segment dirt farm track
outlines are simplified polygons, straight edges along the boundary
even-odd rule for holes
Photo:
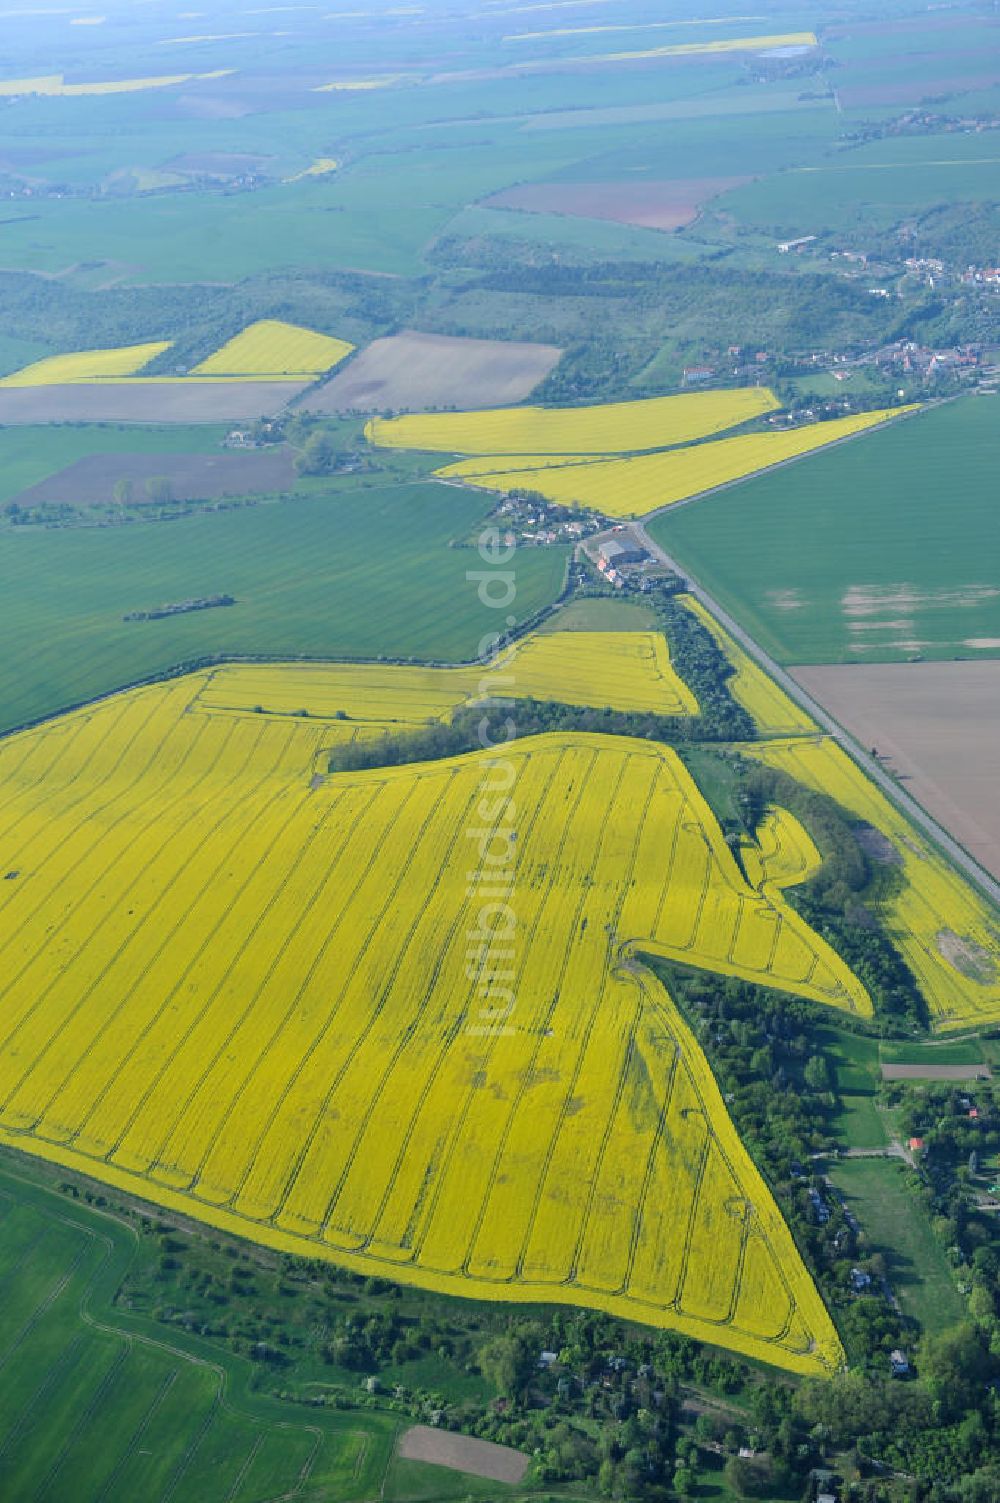
[[[1000,798],[997,793],[997,747],[1000,734],[1000,660],[816,666],[793,669],[794,679],[867,748],[876,748],[884,767],[901,779],[908,792],[991,873],[1000,878]]]

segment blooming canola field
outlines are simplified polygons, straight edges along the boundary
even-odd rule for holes
[[[778,409],[778,400],[767,387],[750,387],[578,407],[552,408],[525,406],[471,412],[412,414],[390,419],[371,418],[365,434],[375,446],[473,455],[560,456],[557,463],[567,463],[566,456],[651,450],[712,435]]]
[[[704,1338],[799,1373],[822,1374],[843,1359],[837,1336],[771,1196],[739,1141],[703,1055],[666,992],[637,959],[645,952],[784,989],[863,1016],[872,1010],[862,985],[773,888],[749,886],[705,801],[673,750],[629,738],[560,734],[529,738],[505,749],[506,775],[483,753],[444,761],[323,776],[334,726],[320,717],[248,712],[207,671],[120,695],[0,743],[0,977],[0,1140],[260,1242],[449,1292],[485,1298],[576,1302]],[[513,1004],[496,1004],[494,936],[484,935],[481,866],[495,884],[498,853],[509,868]],[[264,705],[289,669],[246,669]]]
[[[758,735],[763,737],[784,736],[813,732],[818,729],[811,717],[782,689],[719,624],[708,610],[693,596],[680,596],[684,605],[710,633],[734,671],[727,681],[727,687],[732,697],[753,719]]]
[[[171,347],[169,340],[107,349],[97,349],[47,357],[0,379],[0,387],[25,387],[83,383],[134,376],[158,356]]]
[[[550,456],[536,464],[528,454],[519,455],[515,466],[498,459],[493,469],[480,459],[458,461],[435,472],[440,478],[466,480],[480,487],[505,493],[518,488],[538,493],[558,505],[590,507],[612,517],[639,517],[869,430],[913,407],[873,411],[786,430],[745,434],[658,452],[595,460],[581,454]]]
[[[277,320],[262,320],[247,327],[186,374],[145,376],[140,373],[155,359],[172,347],[172,341],[159,341],[121,347],[73,352],[46,357],[0,379],[0,388],[56,386],[116,382],[124,386],[149,384],[170,385],[203,382],[309,380],[343,361],[355,348],[350,342]]]
[[[273,667],[225,666],[213,670],[198,697],[200,707],[254,713],[294,715],[306,707],[311,718],[327,719],[340,740],[447,719],[459,707],[488,697],[554,700],[577,706],[672,715],[694,715],[699,711],[696,699],[671,664],[667,642],[661,632],[606,632],[538,634],[518,643],[488,667],[434,668],[371,664],[288,664],[277,674]]]
[[[344,360],[354,349],[352,343],[278,320],[261,320],[249,326],[192,369],[192,375],[211,376],[295,377],[321,374]]]
[[[937,1029],[964,1027],[1000,1021],[1000,936],[993,911],[976,890],[896,808],[832,738],[816,734],[748,744],[740,750],[745,756],[786,772],[803,785],[828,794],[860,823],[876,834],[876,867],[881,860],[892,879],[880,904],[888,933],[911,969]]]

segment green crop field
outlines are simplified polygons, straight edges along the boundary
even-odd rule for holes
[[[982,395],[947,404],[657,518],[649,527],[652,535],[722,601],[767,650],[784,663],[900,661],[919,651],[927,658],[995,656],[1000,652],[1000,592],[996,589],[1000,553],[996,524],[995,479],[1000,461],[1000,424],[996,397]]]
[[[283,1495],[348,1500],[372,1497],[386,1472],[398,1422],[388,1414],[314,1410],[300,1418],[278,1402],[252,1392],[250,1365],[175,1325],[169,1331],[113,1300],[134,1261],[150,1254],[129,1225],[22,1177],[5,1162],[0,1179],[0,1495],[9,1503],[44,1497],[50,1503],[132,1503],[138,1498],[189,1503],[260,1503]]]
[[[321,495],[272,505],[113,529],[21,530],[0,536],[0,582],[5,614],[5,651],[0,669],[0,730],[20,725],[208,654],[373,658],[379,656],[453,661],[473,658],[482,634],[502,628],[509,613],[521,621],[552,600],[561,590],[566,556],[565,548],[527,549],[513,560],[515,600],[501,611],[483,605],[465,572],[484,568],[476,549],[448,545],[472,532],[482,512],[482,498],[439,485],[402,485],[338,491],[330,484]],[[221,592],[236,596],[235,606],[144,622],[123,622],[123,615]]]
[[[814,233],[820,230],[889,227],[907,214],[944,202],[981,202],[995,199],[1000,148],[990,134],[937,138],[919,137],[875,142],[810,165],[796,167],[730,191],[718,205],[744,225],[778,235]]]
[[[214,425],[183,426],[145,429],[134,426],[92,424],[77,426],[0,428],[0,505],[7,503],[25,489],[54,474],[83,457],[96,454],[148,454],[211,453],[216,451],[227,428]]]
[[[983,1043],[978,1037],[954,1042],[922,1044],[918,1042],[897,1043],[892,1041],[883,1041],[878,1049],[881,1064],[895,1064],[921,1066],[977,1065],[985,1063]]]
[[[876,1094],[880,1083],[878,1040],[824,1027],[815,1031],[814,1038],[819,1049],[832,1067],[837,1103],[831,1126],[843,1144],[850,1148],[880,1148],[888,1143],[885,1115],[877,1107]]]
[[[919,1213],[917,1198],[905,1189],[906,1168],[895,1159],[845,1159],[829,1166],[830,1178],[843,1195],[875,1249],[885,1256],[889,1281],[905,1313],[919,1321],[922,1327],[931,1333],[945,1330],[961,1322],[966,1306],[955,1288],[955,1277],[925,1217]]]

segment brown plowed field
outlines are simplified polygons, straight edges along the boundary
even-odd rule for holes
[[[909,1080],[940,1080],[953,1081],[990,1079],[991,1073],[988,1065],[936,1065],[931,1063],[916,1065],[883,1063],[880,1068],[883,1079],[892,1081]]]
[[[530,1459],[520,1451],[488,1441],[418,1424],[406,1431],[400,1440],[398,1454],[403,1458],[424,1461],[495,1481],[516,1484],[523,1480]]]
[[[965,91],[990,89],[1000,82],[1000,70],[995,69],[986,72],[952,73],[936,77],[896,80],[888,78],[871,83],[848,84],[838,89],[838,97],[843,108],[859,108],[898,104],[919,103],[929,95],[944,96],[958,95]]]
[[[16,499],[19,505],[28,507],[44,503],[77,505],[104,504],[113,501],[115,485],[120,481],[130,481],[133,491],[130,504],[141,505],[151,502],[146,482],[160,476],[169,480],[174,501],[209,500],[223,497],[286,491],[296,478],[291,451],[282,448],[220,454],[98,454],[86,456],[21,493]]]
[[[536,183],[505,190],[485,200],[485,206],[605,220],[671,232],[692,222],[706,202],[722,193],[751,181],[747,176],[729,177],[662,180],[637,182]]]
[[[518,403],[526,398],[557,362],[562,352],[555,346],[523,342],[483,340],[407,331],[374,341],[319,390],[311,392],[302,406],[313,412],[330,413],[345,411],[421,410],[451,407],[467,409]]]
[[[117,382],[0,388],[0,425],[41,424],[52,422],[133,422],[142,424],[250,421],[279,413],[309,383],[256,381],[202,383],[181,381],[172,383],[139,383]]]
[[[997,788],[997,746],[1000,741],[1000,660],[816,666],[792,669],[795,678],[867,748],[876,748],[888,769],[903,778],[906,789],[994,876],[1000,877],[1000,799]]]

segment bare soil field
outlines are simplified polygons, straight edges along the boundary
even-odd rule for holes
[[[692,222],[708,200],[751,180],[745,176],[712,178],[676,179],[636,182],[549,183],[529,184],[503,191],[484,200],[485,206],[597,219],[666,231],[676,230]]]
[[[880,1068],[883,1079],[892,1081],[907,1080],[948,1080],[952,1081],[971,1080],[985,1080],[991,1078],[991,1071],[988,1065],[982,1064],[896,1064],[883,1063]]]
[[[198,176],[206,176],[229,179],[248,173],[256,173],[264,170],[274,157],[249,154],[205,151],[186,153],[172,158],[163,164],[163,170]]]
[[[555,346],[523,342],[484,340],[405,331],[373,342],[321,388],[310,393],[303,407],[322,414],[346,411],[421,410],[450,407],[483,408],[523,401],[556,364],[562,352]]]
[[[76,384],[0,389],[0,425],[107,421],[163,424],[253,420],[279,413],[309,383],[252,381],[206,383],[181,381],[174,383],[152,383],[106,382],[92,385]]]
[[[400,1440],[398,1454],[403,1458],[428,1462],[494,1481],[516,1484],[524,1477],[529,1461],[528,1455],[512,1448],[475,1438],[418,1424],[407,1430]]]
[[[289,489],[296,478],[292,453],[284,448],[220,454],[99,454],[86,456],[22,492],[16,499],[22,507],[42,504],[97,505],[113,502],[116,483],[128,481],[133,490],[127,504],[142,505],[151,503],[148,482],[161,476],[169,481],[174,501],[209,500],[223,497],[277,492]]]
[[[860,108],[921,102],[930,92],[937,96],[950,96],[970,90],[987,90],[1000,83],[1000,71],[995,69],[991,71],[936,76],[930,84],[927,79],[882,80],[871,84],[846,85],[838,89],[838,96],[844,108]]]
[[[907,790],[992,874],[1000,878],[1000,800],[996,782],[997,746],[1000,735],[1000,660],[815,666],[792,669],[795,678],[867,748],[875,747],[886,767],[904,780]]]

